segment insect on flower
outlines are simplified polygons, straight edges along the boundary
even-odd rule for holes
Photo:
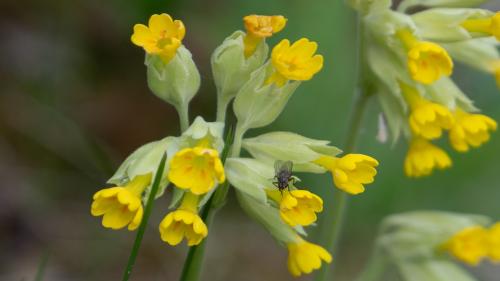
[[[273,183],[280,191],[282,193],[284,189],[288,189],[290,192],[290,188],[289,186],[291,181],[294,185],[296,180],[297,181],[296,177],[292,175],[293,162],[291,161],[286,161],[276,160],[274,165],[275,169],[275,174],[274,179],[275,181]]]

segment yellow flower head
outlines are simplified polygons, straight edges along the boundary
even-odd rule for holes
[[[208,234],[208,230],[203,220],[198,216],[197,209],[199,197],[195,195],[187,192],[184,196],[183,201],[179,209],[166,215],[159,225],[159,230],[161,235],[161,239],[171,245],[174,246],[180,243],[184,238],[187,240],[188,246],[198,245]]]
[[[103,189],[94,194],[93,198],[93,202],[91,206],[91,214],[94,216],[103,216],[102,225],[107,228],[116,229],[120,229],[128,225],[128,230],[135,230],[139,225],[142,219],[143,213],[143,209],[141,199],[141,194],[150,183],[151,181],[151,174],[137,176],[124,187],[115,187]]]
[[[285,191],[282,196],[278,191],[274,190],[267,193],[274,200],[280,204],[280,215],[283,221],[292,226],[300,225],[305,226],[309,225],[315,222],[317,219],[316,213],[321,212],[323,208],[323,202],[320,197],[306,190],[299,190]]]
[[[407,50],[407,64],[408,70],[413,80],[425,84],[431,84],[443,76],[450,76],[453,69],[453,62],[445,49],[437,44],[431,42],[421,41],[417,40],[408,30],[400,30],[397,34]]]
[[[459,109],[455,110],[455,120],[454,124],[450,130],[449,135],[450,143],[454,149],[461,152],[465,152],[469,150],[469,146],[478,147],[489,140],[490,136],[490,131],[496,130],[498,124],[492,119],[486,115],[478,114],[471,114]]]
[[[450,129],[453,123],[453,114],[445,107],[436,103],[431,102],[421,97],[415,88],[409,86],[403,83],[399,83],[404,96],[409,105],[411,111],[409,117],[409,124],[412,131],[415,135],[421,136],[427,139],[434,139],[439,138],[442,134],[443,129]]]
[[[188,189],[194,194],[198,195],[206,193],[215,187],[217,183],[223,183],[225,179],[224,167],[217,151],[213,149],[199,146],[183,149],[176,153],[170,163],[170,167],[168,175],[169,180],[181,189]]]
[[[500,222],[496,222],[493,226],[492,225],[488,231],[488,255],[490,259],[494,262],[500,262]]]
[[[322,261],[329,263],[332,261],[332,257],[325,249],[318,245],[311,243],[299,238],[298,242],[292,243],[287,244],[288,252],[288,268],[291,274],[297,277],[302,275],[303,273],[308,274],[315,270],[319,269],[321,267]]]
[[[475,32],[487,34],[496,37],[497,40],[500,40],[500,12],[496,12],[493,16],[488,18],[474,19],[469,19],[465,21],[460,25],[470,32]]]
[[[252,15],[248,15],[243,18],[244,25],[247,32],[246,36],[244,38],[244,53],[246,58],[250,57],[255,51],[259,43],[263,41],[264,38],[270,37],[274,34],[279,32],[285,27],[287,20],[286,18],[280,15],[274,16]]]
[[[270,37],[274,34],[279,32],[285,27],[287,20],[286,18],[280,15],[271,16],[257,15],[248,15],[243,18],[244,25],[246,30],[248,34],[250,34],[255,37],[264,38]]]
[[[340,189],[351,194],[358,194],[365,191],[364,184],[372,183],[377,172],[375,168],[379,164],[377,160],[369,156],[361,154],[348,154],[340,158],[329,156],[323,156],[313,162],[328,170],[332,173],[334,184]]]
[[[444,169],[450,167],[452,164],[451,160],[446,152],[422,138],[414,138],[411,142],[404,164],[404,168],[405,172],[408,177],[420,177],[430,175],[435,168]]]
[[[446,250],[453,256],[459,260],[470,265],[477,265],[483,258],[487,256],[488,250],[487,230],[480,226],[474,226],[463,229],[454,235],[443,245]]]
[[[316,73],[320,71],[323,66],[323,56],[315,53],[317,49],[317,43],[304,38],[303,38],[290,45],[290,40],[284,39],[272,49],[271,60],[275,71],[266,81],[267,84],[274,83],[281,87],[289,80],[296,80],[301,81],[310,80]]]
[[[130,40],[136,45],[142,47],[149,54],[159,55],[164,63],[168,63],[173,58],[185,35],[185,28],[181,20],[173,20],[170,15],[164,13],[159,15],[157,14],[152,15],[149,20],[149,27],[142,24],[138,24],[134,25],[134,32]]]

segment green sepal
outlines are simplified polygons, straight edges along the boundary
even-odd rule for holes
[[[250,80],[245,83],[239,91],[234,101],[233,108],[238,121],[238,126],[243,129],[249,129],[267,126],[275,120],[283,110],[292,94],[301,83],[298,81],[290,81],[281,87],[279,87],[274,83],[267,85],[264,84],[266,79],[270,76],[273,70],[271,64],[267,63],[252,73]]]
[[[298,236],[294,229],[282,221],[278,209],[267,204],[264,204],[247,195],[247,194],[237,190],[236,191],[237,198],[240,205],[247,214],[265,227],[276,240],[280,243],[285,244],[297,242]]]
[[[448,8],[435,8],[416,13],[411,16],[416,25],[418,30],[418,34],[422,39],[427,40],[441,42],[450,42],[468,40],[475,37],[483,37],[486,35],[471,33],[461,26],[461,23],[470,18],[482,18],[492,16],[493,12],[482,9]]]
[[[244,83],[249,80],[251,73],[263,65],[267,58],[269,48],[263,39],[254,52],[250,57],[245,58],[244,53],[244,41],[245,33],[238,30],[225,39],[221,45],[216,48],[211,57],[212,72],[214,77],[214,81],[217,88],[217,98],[222,99],[228,102],[235,97],[237,93]]]
[[[176,54],[171,61],[166,64],[162,61],[158,55],[146,55],[145,64],[147,68],[147,80],[150,90],[157,96],[177,108],[186,106],[195,95],[200,87],[200,75],[192,56],[188,49],[181,45],[177,50]]]
[[[264,189],[272,187],[272,183],[274,175],[273,167],[251,158],[227,158],[225,164],[225,173],[228,181],[238,190],[253,198],[256,201],[267,206],[267,196]]]

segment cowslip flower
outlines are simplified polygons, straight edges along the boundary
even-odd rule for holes
[[[289,80],[305,81],[310,79],[323,68],[323,56],[315,53],[318,47],[316,42],[310,41],[306,38],[303,38],[290,45],[290,40],[284,39],[272,49],[271,60],[274,71],[272,75],[266,80],[266,84],[274,83],[280,87],[284,85]]]
[[[181,150],[175,154],[170,163],[170,167],[168,175],[169,180],[179,188],[188,190],[194,194],[199,195],[207,193],[215,187],[219,183],[223,183],[225,179],[224,167],[217,151],[217,150],[201,146],[197,146],[193,148],[186,148]]]
[[[267,190],[266,192],[269,197],[276,202],[279,203],[280,215],[281,219],[289,225],[294,226],[300,225],[305,226],[312,224],[318,219],[316,213],[323,211],[323,200],[318,196],[306,190],[294,190],[288,191],[286,190],[282,193],[276,190]]]
[[[177,210],[166,215],[159,225],[159,230],[163,241],[173,246],[177,245],[185,238],[187,242],[188,246],[198,245],[208,234],[208,229],[204,222],[198,215],[198,208],[199,196],[193,194],[189,192],[186,192],[183,198],[183,200],[180,206]]]
[[[175,55],[177,50],[180,46],[185,35],[185,27],[181,20],[173,20],[170,15],[164,13],[159,15],[157,14],[152,15],[149,20],[148,26],[141,24],[134,25],[134,32],[130,40],[136,45],[143,48],[148,54],[158,55],[166,65]]]
[[[411,129],[414,134],[429,139],[434,139],[439,138],[442,134],[443,129],[450,129],[453,123],[453,116],[450,110],[443,106],[429,101],[420,96],[416,89],[403,83],[400,83],[401,90],[410,108],[409,123]]]
[[[500,12],[496,12],[494,15],[488,18],[468,19],[464,21],[461,25],[465,29],[470,32],[474,32],[487,34],[493,36],[498,40],[500,40]]]
[[[487,256],[488,252],[488,248],[487,231],[484,227],[480,226],[472,226],[464,229],[453,235],[443,246],[452,256],[461,261],[467,264],[472,265],[477,265],[483,258]]]
[[[494,262],[500,262],[500,222],[498,222],[489,228],[488,233],[488,258]]]
[[[91,214],[94,216],[103,216],[102,225],[107,228],[116,229],[120,229],[128,225],[128,230],[135,230],[139,225],[142,219],[143,213],[143,209],[141,199],[141,195],[151,182],[151,174],[137,176],[131,181],[123,187],[115,187],[103,189],[94,194],[93,198],[93,202],[91,206]]]
[[[269,16],[261,15],[248,15],[243,18],[244,25],[247,32],[244,38],[244,53],[246,58],[250,57],[255,51],[258,44],[266,38],[270,37],[274,34],[279,32],[285,27],[287,20],[286,18],[280,15]]]
[[[417,137],[412,139],[405,159],[404,166],[405,174],[409,177],[420,177],[430,175],[435,168],[442,169],[448,168],[452,165],[452,161],[445,151],[434,145],[422,138]]]
[[[331,156],[322,156],[313,162],[323,167],[332,173],[334,184],[340,189],[351,194],[358,194],[364,192],[365,189],[364,184],[372,183],[377,172],[375,168],[379,164],[377,160],[369,156],[361,154],[348,154],[340,158]]]
[[[288,253],[288,268],[291,274],[297,277],[302,275],[303,273],[308,274],[315,270],[320,268],[323,261],[327,263],[331,263],[332,259],[331,255],[325,249],[320,246],[306,241],[299,237],[298,236],[297,242],[287,243]]]
[[[437,44],[425,41],[420,41],[408,30],[404,29],[398,31],[396,34],[403,44],[407,52],[407,67],[412,79],[423,84],[431,84],[443,76],[450,76],[453,69],[453,62],[445,49]]]
[[[455,150],[462,152],[468,151],[470,146],[474,147],[478,147],[489,140],[490,136],[490,131],[496,130],[497,124],[493,119],[485,115],[468,113],[458,108],[454,113],[455,117],[455,121],[449,132],[449,137],[450,143]]]

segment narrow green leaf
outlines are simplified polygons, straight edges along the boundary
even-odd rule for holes
[[[155,195],[157,192],[162,178],[166,160],[166,154],[164,154],[161,160],[154,179],[151,191],[149,195],[142,220],[137,233],[133,246],[126,268],[123,275],[122,281],[128,281],[135,263],[139,249],[141,245],[144,234],[152,209],[154,201]]]

